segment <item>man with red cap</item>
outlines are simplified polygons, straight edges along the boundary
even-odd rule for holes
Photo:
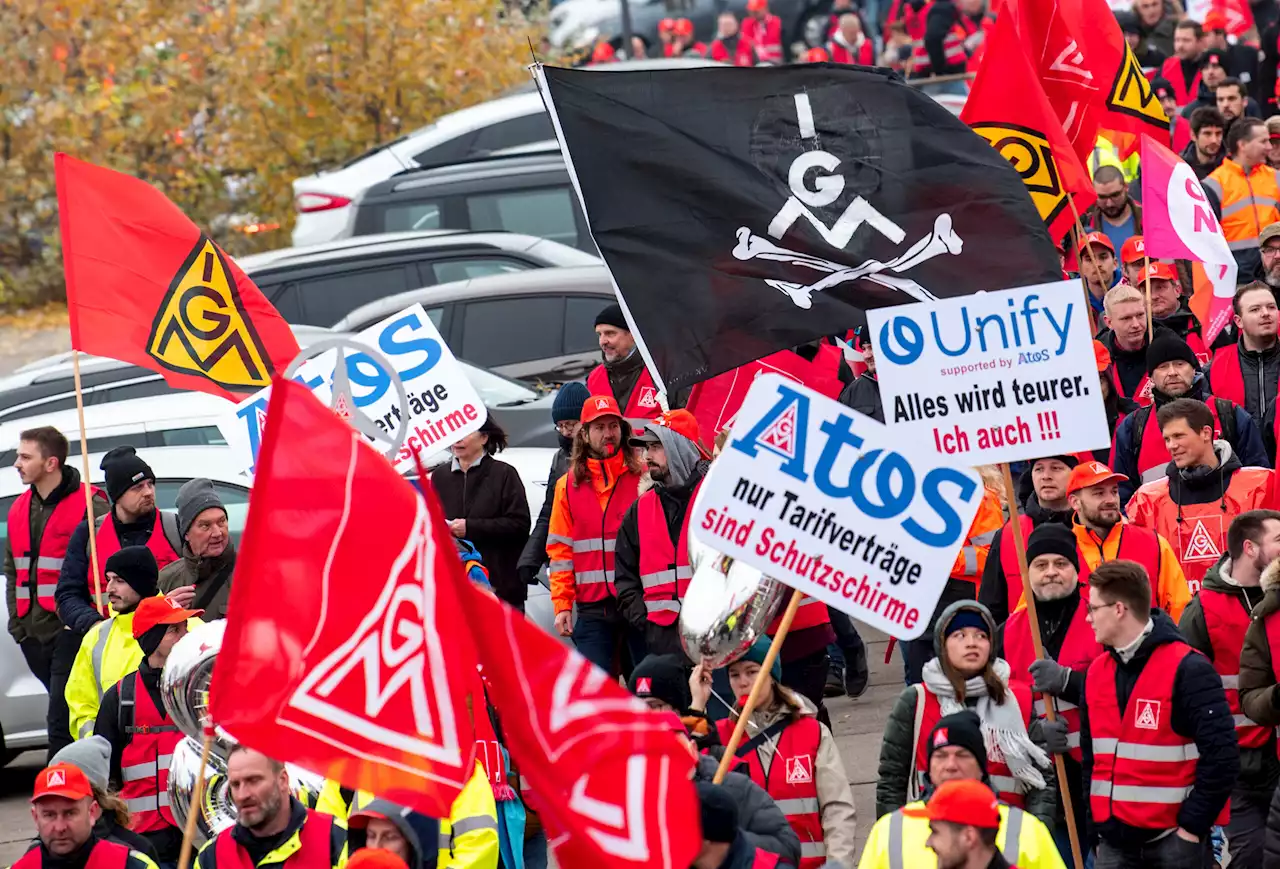
[[[1200,365],[1208,364],[1211,354],[1204,344],[1201,334],[1201,325],[1183,299],[1182,288],[1177,271],[1170,264],[1151,260],[1144,268],[1140,268],[1135,286],[1146,295],[1149,283],[1151,314],[1154,326],[1169,329],[1190,346]]]
[[[963,779],[956,779],[942,784],[915,816],[928,818],[931,832],[925,844],[936,854],[938,869],[1015,869],[995,846],[1001,822],[999,804],[994,793],[984,783]]]
[[[673,41],[675,25],[675,19],[669,18],[664,18],[659,21],[658,30],[659,40],[662,47],[662,57],[670,57],[674,56],[673,47]]]
[[[784,57],[782,39],[782,24],[779,17],[771,14],[768,9],[768,0],[747,0],[747,16],[741,25],[741,34],[743,38],[754,45],[758,62],[776,64],[783,64]]]
[[[691,52],[700,56],[706,56],[708,50],[706,44],[695,40],[695,30],[692,21],[687,18],[679,18],[674,21],[673,31],[672,50],[670,56],[683,56]]]
[[[185,609],[165,597],[149,597],[139,603],[130,629],[144,656],[137,669],[124,677],[104,693],[93,733],[106,739],[112,746],[111,781],[126,803],[131,815],[130,829],[151,841],[161,863],[177,863],[183,834],[169,806],[168,765],[156,759],[171,756],[182,735],[169,716],[162,699],[161,673],[173,646],[187,634],[188,620],[200,618],[204,611]]]
[[[603,361],[589,373],[586,383],[592,396],[613,396],[626,419],[638,420],[656,417],[662,410],[657,390],[619,304],[611,304],[602,310],[595,319],[595,330]]]
[[[93,828],[100,812],[88,777],[79,767],[65,763],[59,763],[42,770],[36,776],[31,805],[31,814],[37,830],[38,842],[13,864],[12,869],[38,869],[60,867],[64,869],[156,869],[156,864],[148,857],[124,846],[98,837]]]
[[[1120,265],[1124,282],[1136,287],[1140,287],[1144,265],[1146,261],[1145,244],[1142,236],[1134,235],[1125,240],[1121,247],[1120,258]]]
[[[643,493],[625,514],[616,538],[615,563],[618,609],[635,631],[645,636],[648,654],[683,654],[678,627],[679,610],[692,575],[688,551],[688,533],[692,512],[690,508],[710,464],[710,453],[702,443],[697,419],[686,410],[674,410],[661,414],[629,440],[629,447],[641,449],[653,488]]]
[[[1076,252],[1079,274],[1085,279],[1089,293],[1089,301],[1095,313],[1103,312],[1104,308],[1104,299],[1108,291],[1115,283],[1115,273],[1116,267],[1115,248],[1110,239],[1103,232],[1090,232],[1082,238]]]
[[[645,655],[643,635],[631,628],[618,610],[615,586],[615,542],[624,517],[639,495],[639,485],[644,469],[629,443],[632,430],[612,396],[596,394],[588,397],[581,412],[581,425],[574,438],[568,470],[557,483],[548,531],[547,550],[556,629],[561,636],[572,636],[579,653],[606,672],[616,672],[615,654],[625,638],[632,666]],[[577,623],[572,612],[577,605]]]

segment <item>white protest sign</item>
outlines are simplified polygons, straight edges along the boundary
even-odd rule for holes
[[[414,467],[413,450],[421,450],[424,458],[449,446],[482,426],[487,416],[484,403],[422,306],[418,303],[359,333],[343,349],[353,405],[346,413],[363,415],[392,439],[405,427],[403,443],[393,462],[400,472]],[[238,404],[235,410],[219,423],[219,429],[247,471],[254,470],[270,393],[269,386]],[[331,349],[302,364],[294,378],[310,387],[318,399],[330,406],[338,350]],[[359,345],[369,348],[392,365],[404,388],[409,417],[401,421],[400,395],[390,374],[369,354],[361,352]],[[387,443],[373,441],[376,447],[388,449]]]
[[[984,493],[979,475],[944,462],[930,450],[901,452],[897,432],[816,392],[775,374],[764,374],[755,381],[739,411],[731,438],[701,485],[690,522],[690,533],[700,542],[893,636],[910,640],[924,632]]]
[[[893,431],[894,442],[909,450],[941,453],[969,466],[1086,451],[1106,446],[1110,441],[1087,316],[1078,281],[1065,281],[868,311],[868,323],[886,422]]]

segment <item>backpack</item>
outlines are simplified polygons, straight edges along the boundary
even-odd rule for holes
[[[1234,452],[1237,433],[1234,412],[1235,405],[1227,399],[1212,397],[1215,404],[1214,408],[1221,428],[1221,438],[1231,444]],[[1133,434],[1130,443],[1130,459],[1135,467],[1142,445],[1146,426],[1151,416],[1154,405],[1140,406],[1132,415],[1134,417]]]

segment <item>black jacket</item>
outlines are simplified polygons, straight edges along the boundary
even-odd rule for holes
[[[733,797],[738,809],[738,827],[749,846],[777,854],[791,865],[798,865],[800,858],[800,841],[787,819],[767,792],[746,775],[730,770],[720,785]],[[698,758],[694,776],[695,781],[712,781],[719,766],[718,760],[703,753]]]
[[[944,45],[945,38],[963,14],[956,6],[953,0],[935,0],[927,17],[924,41],[934,75],[960,74],[966,71],[966,63],[947,64]],[[983,15],[969,16],[974,24],[981,28]]]
[[[1193,790],[1178,812],[1178,825],[1201,838],[1207,836],[1217,817],[1229,798],[1240,769],[1239,747],[1233,721],[1219,676],[1208,659],[1193,653],[1183,658],[1176,672],[1169,723],[1175,733],[1194,739],[1199,753]],[[1126,708],[1141,672],[1158,646],[1183,640],[1172,620],[1161,610],[1152,610],[1153,629],[1128,663],[1122,662],[1114,650],[1107,650],[1117,661],[1115,690],[1120,708]],[[1079,705],[1081,717],[1082,787],[1088,792],[1093,766],[1093,758],[1084,674],[1075,674],[1063,696]],[[1149,841],[1156,831],[1134,828],[1113,818],[1095,827],[1094,834],[1121,847]],[[1070,697],[1074,686],[1080,693]]]
[[[837,401],[884,424],[885,419],[879,384],[875,374],[868,371],[863,373],[846,386],[840,393]]]
[[[1147,375],[1146,352],[1150,340],[1144,342],[1142,347],[1134,351],[1124,350],[1117,345],[1114,332],[1109,329],[1099,332],[1098,339],[1107,349],[1111,357],[1117,375],[1122,386],[1125,397],[1132,398],[1134,391]],[[1157,332],[1163,327],[1156,327]]]
[[[546,544],[549,531],[549,522],[554,503],[554,495],[557,481],[568,471],[569,451],[562,446],[557,451],[552,459],[543,503],[527,542],[519,558],[518,570],[528,585],[536,581],[536,575],[543,566],[548,563]]]
[[[988,608],[997,624],[1003,623],[1008,618],[1008,583],[1010,578],[1005,575],[1001,552],[1003,531],[1003,527],[995,533],[991,542],[978,593],[978,600]],[[1057,523],[1071,529],[1073,512],[1069,509],[1062,511],[1053,511],[1041,505],[1033,491],[1022,507],[1022,513],[1032,520],[1033,528],[1048,523]],[[1014,576],[1013,581],[1021,583],[1020,577]]]
[[[615,586],[619,612],[638,631],[644,633],[649,654],[674,654],[685,658],[679,637],[678,622],[666,627],[649,622],[644,601],[644,589],[640,574],[640,551],[644,541],[640,538],[638,524],[638,509],[641,498],[647,497],[647,493],[629,507],[622,520],[616,540],[615,551]],[[651,491],[658,497],[666,522],[669,540],[678,541],[695,489],[706,473],[711,462],[703,460],[698,462],[689,480],[679,487],[672,487],[656,484]]]
[[[627,358],[610,363],[603,363],[615,399],[621,409],[625,410],[641,374],[645,369],[645,364],[643,358],[637,348]],[[729,41],[725,41],[732,58],[734,50]]]
[[[1221,147],[1218,152],[1209,162],[1203,163],[1198,161],[1194,140],[1184,148],[1180,155],[1196,175],[1197,179],[1202,180],[1220,166],[1225,155],[1225,150]]]
[[[1238,339],[1237,343],[1245,398],[1244,408],[1251,415],[1261,432],[1268,456],[1274,464],[1276,453],[1276,446],[1273,428],[1277,387],[1280,382],[1280,343],[1263,351],[1249,351],[1244,348],[1243,339]],[[1209,391],[1213,392],[1212,377],[1212,363],[1203,370],[1209,385]]]
[[[495,592],[499,598],[514,605],[522,605],[527,595],[527,586],[517,573],[517,564],[528,539],[531,519],[525,490],[515,467],[487,455],[465,472],[452,470],[451,464],[439,465],[431,474],[432,485],[439,496],[447,519],[466,519],[466,536],[480,552]]]
[[[743,833],[739,831],[725,858],[720,864],[718,869],[753,869],[758,848],[751,844]],[[776,869],[792,869],[792,864],[780,859],[776,865]]]

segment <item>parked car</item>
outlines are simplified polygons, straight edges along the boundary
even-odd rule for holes
[[[559,147],[555,144],[548,153],[490,157],[437,168],[408,170],[368,188],[357,199],[346,235],[362,236],[376,233],[444,229],[476,231],[504,231],[542,237],[598,255]]]
[[[302,248],[288,248],[244,257],[238,263],[288,323],[330,327],[360,305],[415,288],[502,273],[557,266],[594,265],[601,261],[595,256],[548,239],[514,233],[439,231],[371,235]]]

